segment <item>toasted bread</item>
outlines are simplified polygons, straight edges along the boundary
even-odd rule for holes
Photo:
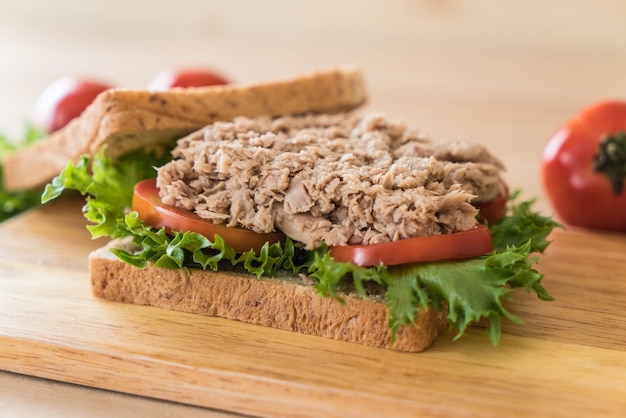
[[[129,242],[116,240],[90,254],[90,275],[92,290],[96,296],[111,301],[153,306],[190,313],[227,318],[253,324],[371,346],[407,352],[420,352],[429,347],[447,323],[445,310],[439,313],[433,308],[419,310],[414,324],[399,327],[394,343],[388,323],[388,309],[383,296],[365,299],[357,294],[340,294],[345,304],[331,297],[321,297],[310,280],[284,271],[275,277],[260,277],[244,272],[183,269],[173,270],[151,266],[141,269],[121,261],[110,252],[110,246],[128,248]]]
[[[4,176],[5,188],[10,191],[18,191],[40,186],[48,182],[62,170],[69,161],[76,161],[83,155],[93,155],[105,146],[109,157],[116,157],[144,147],[174,140],[215,121],[228,120],[238,116],[273,116],[309,113],[333,113],[352,110],[365,102],[366,92],[360,70],[350,65],[279,80],[249,84],[217,86],[198,88],[177,88],[166,91],[133,90],[116,88],[102,92],[84,112],[65,127],[32,146],[8,156],[4,163]]]

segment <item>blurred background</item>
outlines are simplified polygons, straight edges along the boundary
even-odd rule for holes
[[[576,111],[600,99],[626,96],[626,3],[622,0],[528,0],[520,3],[495,0],[322,0],[307,2],[280,0],[253,1],[151,0],[56,0],[0,1],[0,131],[18,134],[32,114],[37,95],[52,81],[64,75],[82,75],[129,87],[144,87],[157,72],[166,67],[211,67],[224,73],[237,82],[249,82],[295,74],[343,63],[356,63],[363,69],[370,93],[369,107],[403,119],[442,140],[463,137],[487,143],[505,158],[511,180],[539,193],[538,167],[541,149],[551,134]]]

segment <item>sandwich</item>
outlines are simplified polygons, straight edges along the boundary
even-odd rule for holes
[[[93,236],[110,238],[106,245],[90,254],[90,279],[94,295],[112,301],[147,305],[224,318],[397,351],[418,352],[427,349],[447,326],[454,330],[458,339],[472,324],[484,322],[489,339],[496,345],[500,339],[502,318],[522,322],[504,306],[512,301],[512,291],[520,287],[544,300],[553,299],[541,283],[544,276],[534,268],[540,254],[545,251],[554,222],[532,210],[532,202],[518,202],[518,192],[511,193],[503,179],[504,165],[481,145],[458,141],[441,143],[395,119],[374,111],[358,112],[366,93],[358,70],[341,68],[329,71],[342,87],[331,87],[337,94],[320,106],[309,100],[309,92],[326,72],[290,79],[293,94],[276,96],[277,105],[267,101],[278,82],[244,86],[204,88],[204,94],[218,94],[236,110],[183,132],[165,127],[136,131],[131,135],[113,135],[113,141],[93,134],[87,139],[81,136],[83,155],[74,154],[44,190],[44,203],[73,188],[87,197],[83,211]],[[261,88],[267,91],[264,110],[244,112],[245,101],[256,95],[240,93]],[[67,128],[67,138],[74,138],[76,126],[107,120],[91,108]],[[194,89],[169,93],[183,96],[198,94]],[[286,98],[302,106],[286,105]]]

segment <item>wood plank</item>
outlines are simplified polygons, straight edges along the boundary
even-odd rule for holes
[[[606,416],[626,410],[626,346],[623,301],[626,296],[626,237],[618,234],[590,233],[576,230],[556,231],[553,245],[539,266],[547,275],[545,285],[558,300],[547,304],[516,290],[510,310],[526,319],[526,325],[505,324],[502,343],[492,348],[480,323],[461,339],[453,342],[453,333],[444,333],[427,352],[416,354],[398,353],[214,318],[99,300],[91,296],[86,267],[87,252],[103,243],[92,241],[84,228],[79,199],[66,199],[0,225],[0,369],[143,396],[256,415],[343,416],[387,415],[410,416],[418,412],[446,416],[465,413],[524,416],[540,413],[558,416],[601,414]]]
[[[48,418],[86,417],[93,418],[109,418],[114,414],[119,417],[124,416],[160,418],[182,417],[189,418],[234,418],[232,413],[191,406],[173,402],[163,401],[117,392],[107,391],[29,376],[0,371],[0,403],[3,417],[27,417],[42,416]],[[69,392],[73,393],[71,397],[67,397]]]

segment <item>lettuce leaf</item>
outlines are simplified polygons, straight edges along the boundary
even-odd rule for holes
[[[12,141],[4,135],[0,135],[0,222],[8,219],[22,212],[34,207],[38,206],[40,202],[41,188],[31,190],[16,192],[9,192],[4,189],[4,175],[3,164],[7,155],[20,149],[29,146],[42,138],[44,133],[32,126],[28,126],[25,133],[24,138],[20,141]]]
[[[58,197],[66,190],[76,190],[86,197],[86,203],[83,208],[84,217],[93,224],[86,226],[94,238],[105,237],[117,238],[127,236],[129,231],[122,221],[132,201],[134,185],[141,180],[156,177],[155,167],[169,159],[169,155],[162,155],[157,151],[152,154],[148,154],[144,151],[137,151],[126,155],[115,161],[106,157],[104,148],[90,161],[90,157],[84,156],[77,163],[69,162],[62,172],[51,181],[45,188],[41,197],[41,202],[46,203]]]
[[[237,267],[257,276],[271,276],[281,269],[308,274],[321,296],[334,298],[341,302],[341,293],[356,292],[365,298],[384,295],[389,308],[389,324],[393,337],[400,326],[413,324],[417,313],[422,309],[448,310],[447,317],[450,327],[457,330],[456,338],[460,338],[470,325],[483,319],[488,319],[487,335],[493,344],[499,344],[502,318],[521,324],[521,319],[507,310],[503,303],[511,301],[511,290],[522,287],[529,293],[534,292],[540,300],[553,300],[541,283],[543,276],[533,267],[549,244],[548,237],[557,224],[551,218],[542,216],[532,210],[533,201],[517,203],[519,192],[513,193],[506,217],[490,226],[495,248],[493,253],[469,260],[411,264],[391,267],[379,266],[367,268],[333,260],[325,246],[309,252],[295,247],[290,239],[284,244],[265,245],[258,256],[252,251],[239,255],[218,236],[213,242],[194,232],[179,232],[172,234],[144,225],[134,212],[129,211],[134,185],[137,181],[156,175],[151,161],[140,154],[127,156],[113,162],[100,153],[94,158],[90,170],[88,158],[84,158],[76,165],[70,164],[46,188],[41,201],[46,202],[59,196],[66,189],[76,189],[87,197],[83,211],[86,219],[92,223],[88,227],[94,237],[107,236],[113,238],[131,236],[139,251],[113,250],[117,257],[139,268],[153,265],[168,268],[189,268],[216,269]]]
[[[316,257],[314,264],[308,267],[323,294],[337,297],[337,290],[345,277],[352,274],[355,289],[367,297],[358,281],[374,280],[386,289],[385,295],[389,309],[389,324],[394,339],[398,327],[413,323],[420,309],[434,309],[441,312],[445,304],[448,308],[448,322],[451,328],[457,330],[456,338],[461,337],[468,326],[486,317],[489,321],[487,333],[494,346],[499,343],[501,331],[501,319],[506,318],[516,323],[522,323],[521,319],[507,310],[503,305],[503,301],[511,301],[510,292],[516,288],[523,288],[529,292],[535,292],[539,299],[549,301],[554,299],[540,283],[544,276],[532,267],[539,259],[531,254],[536,247],[546,248],[544,243],[536,243],[530,239],[518,245],[511,245],[485,256],[466,260],[411,264],[389,267],[378,267],[366,269],[347,263],[335,262],[329,255]],[[552,222],[547,222],[544,229],[551,229],[556,225]],[[512,236],[515,232],[506,233]]]

